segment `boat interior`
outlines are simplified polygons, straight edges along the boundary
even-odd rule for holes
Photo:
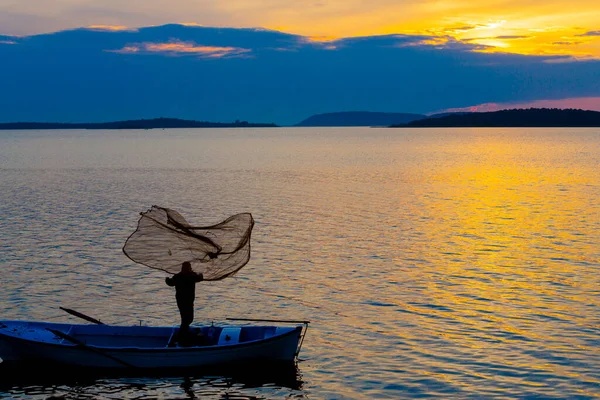
[[[179,335],[179,327],[116,326],[104,325],[81,325],[51,324],[19,321],[19,326],[4,321],[5,330],[13,331],[13,335],[32,340],[37,340],[62,344],[73,344],[73,339],[83,344],[101,347],[122,348],[152,348],[231,345],[265,339],[294,330],[297,327],[251,326],[192,326],[188,335]],[[58,337],[46,328],[50,328],[65,333],[66,337]]]

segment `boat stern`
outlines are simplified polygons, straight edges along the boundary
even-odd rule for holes
[[[3,330],[9,328],[0,321],[0,358],[3,362],[8,361],[16,361],[20,359],[20,357],[18,353],[15,349],[10,340],[7,336],[3,334]]]

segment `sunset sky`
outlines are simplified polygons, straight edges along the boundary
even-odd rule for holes
[[[435,35],[441,38],[448,36],[464,41],[492,46],[494,51],[503,51],[527,54],[567,54],[579,57],[600,57],[600,2],[593,0],[536,0],[526,1],[504,0],[422,0],[418,1],[400,0],[315,0],[311,2],[294,2],[287,0],[237,0],[219,1],[197,0],[132,0],[128,1],[106,0],[101,2],[89,0],[0,0],[0,28],[3,34],[25,35],[55,31],[84,26],[102,25],[135,27],[173,23],[192,23],[207,26],[234,27],[261,27],[307,36],[330,38],[377,35],[394,33]]]
[[[487,60],[495,65],[502,64],[515,55],[526,56],[514,62],[527,64],[531,62],[566,63],[573,65],[572,76],[563,83],[552,81],[547,86],[563,85],[553,89],[552,93],[532,92],[526,87],[515,88],[514,96],[496,95],[491,91],[489,98],[457,99],[409,110],[400,109],[402,104],[391,107],[394,111],[431,112],[472,107],[483,109],[503,108],[505,104],[573,106],[600,110],[600,94],[594,85],[586,90],[572,90],[571,84],[581,85],[580,79],[600,78],[598,70],[600,55],[600,3],[596,0],[539,0],[527,1],[501,0],[427,0],[423,1],[391,0],[366,1],[362,0],[315,0],[309,3],[278,0],[230,0],[226,1],[190,0],[134,0],[128,1],[106,0],[101,2],[88,0],[0,0],[0,58],[4,49],[9,56],[15,52],[6,48],[25,44],[21,38],[84,27],[91,31],[114,32],[136,32],[141,28],[174,23],[194,27],[263,28],[288,34],[306,43],[310,42],[329,50],[340,49],[340,43],[348,44],[355,37],[377,40],[385,35],[397,35],[407,41],[401,45],[438,50],[450,59],[459,57],[468,63],[472,56],[466,53],[487,53],[498,57]],[[118,48],[110,48],[110,39],[103,51],[125,55],[130,54],[201,55],[205,57],[256,57],[256,49],[234,43],[203,43],[202,39],[188,40],[166,33],[160,40],[137,38]],[[516,82],[522,78],[517,68],[511,72]],[[314,111],[337,111],[339,107],[332,106],[326,109]],[[587,71],[584,75],[578,76],[581,67]],[[59,38],[54,38],[53,43],[59,47]],[[353,108],[366,108],[358,102]],[[561,67],[570,74],[568,67]]]

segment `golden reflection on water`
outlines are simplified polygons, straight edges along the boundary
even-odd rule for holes
[[[505,138],[492,137],[491,143],[464,143],[444,151],[443,161],[434,151],[426,152],[419,169],[394,170],[398,163],[387,153],[377,159],[377,166],[338,177],[341,182],[318,186],[320,207],[345,220],[327,223],[337,226],[331,231],[344,232],[343,242],[333,236],[321,244],[326,252],[343,251],[345,245],[353,249],[340,264],[357,265],[357,259],[374,258],[342,273],[353,275],[350,280],[331,272],[336,290],[346,284],[347,298],[368,306],[353,311],[354,316],[343,320],[349,326],[362,326],[365,320],[392,321],[382,327],[364,328],[373,333],[385,331],[406,342],[414,342],[421,361],[448,353],[458,362],[470,363],[475,350],[478,357],[492,364],[578,377],[593,385],[600,383],[598,375],[587,377],[554,360],[581,352],[592,353],[599,340],[578,334],[578,330],[598,329],[598,278],[593,272],[599,263],[597,242],[600,214],[598,203],[598,162],[587,157],[581,164],[569,158],[579,151],[578,143],[543,143],[527,138],[526,142],[515,145]],[[473,375],[488,379],[516,381],[497,372]],[[544,383],[524,379],[518,383],[531,387],[544,387]],[[375,345],[354,356],[369,359]],[[449,367],[449,359],[431,364],[443,369]],[[427,336],[433,336],[430,350],[424,343]],[[444,338],[445,345],[434,338]]]

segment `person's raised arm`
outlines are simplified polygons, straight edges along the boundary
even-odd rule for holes
[[[172,277],[167,277],[166,276],[165,281],[168,286],[175,286],[175,279]]]
[[[203,275],[202,273],[197,273],[196,276],[196,282],[200,282],[204,280]]]

